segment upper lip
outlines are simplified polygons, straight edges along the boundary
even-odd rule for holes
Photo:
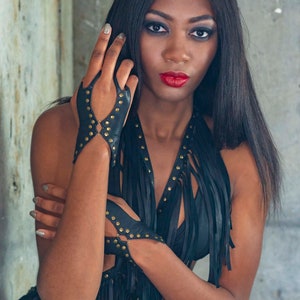
[[[188,79],[189,77],[188,75],[182,72],[172,71],[167,71],[169,72],[160,73],[160,75],[173,77],[177,78]]]

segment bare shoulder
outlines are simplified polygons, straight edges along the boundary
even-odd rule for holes
[[[64,104],[53,107],[42,113],[35,123],[32,136],[31,151],[31,165],[33,181],[35,187],[35,191],[40,194],[41,192],[40,188],[37,188],[43,183],[55,183],[61,186],[66,186],[68,181],[72,166],[72,157],[75,146],[76,133],[77,133],[76,123],[69,103]]]
[[[72,130],[72,127],[76,126],[76,125],[71,108],[70,104],[68,103],[64,103],[66,104],[59,105],[52,107],[41,114],[37,120],[34,127],[34,133],[42,129],[49,129],[52,133],[55,129],[59,131],[64,128],[68,130]]]
[[[255,159],[252,153],[250,147],[245,143],[243,143],[234,149],[222,149],[221,153],[229,175],[233,192],[233,196],[238,196],[242,193],[245,194],[250,193],[254,196],[255,195],[261,199],[262,195],[261,183]]]

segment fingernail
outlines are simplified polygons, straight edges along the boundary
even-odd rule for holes
[[[35,220],[36,216],[36,212],[34,211],[30,211],[29,213],[31,217],[33,217]]]
[[[105,34],[109,34],[111,32],[111,28],[110,24],[106,23],[103,28],[103,33]]]
[[[46,193],[48,190],[48,185],[46,184],[45,183],[42,187],[42,188]]]
[[[38,197],[35,197],[31,200],[36,204],[38,203]]]
[[[123,33],[121,33],[116,37],[123,40],[124,38],[125,40],[125,34]]]
[[[44,237],[45,236],[45,232],[38,230],[36,230],[36,235],[41,236],[39,237]]]

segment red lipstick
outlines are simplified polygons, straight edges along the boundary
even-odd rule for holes
[[[190,77],[184,73],[180,72],[165,72],[167,73],[163,73],[159,74],[162,81],[162,82],[168,86],[175,88],[179,88],[185,85],[187,81],[188,81]]]

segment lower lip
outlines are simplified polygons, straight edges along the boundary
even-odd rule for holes
[[[189,77],[176,76],[168,74],[160,74],[160,79],[161,77],[162,82],[168,86],[175,88],[180,88],[184,86],[187,82],[189,79]]]

